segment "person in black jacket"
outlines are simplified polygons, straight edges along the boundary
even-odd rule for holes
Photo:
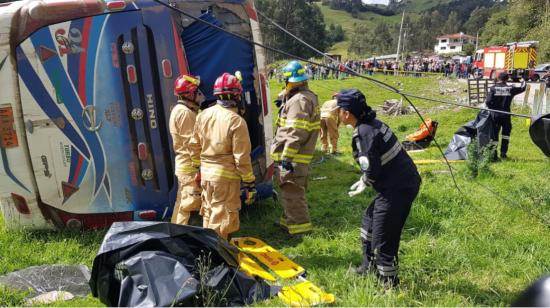
[[[389,127],[384,123],[376,118],[376,114],[366,103],[365,97],[359,90],[350,89],[339,92],[336,97],[343,123],[354,127],[352,146],[354,158],[359,165],[363,174],[360,180],[351,187],[350,197],[356,196],[364,191],[367,187],[372,186],[378,193],[374,200],[365,211],[361,228],[361,236],[363,248],[363,264],[354,270],[362,276],[371,273],[376,274],[386,287],[397,286],[399,282],[398,275],[398,252],[400,239],[404,224],[410,212],[411,206],[419,191],[421,179],[415,165]]]
[[[505,72],[498,74],[498,79],[496,84],[490,88],[485,102],[486,106],[491,109],[508,112],[511,112],[511,106],[514,96],[524,92],[526,89],[526,85],[523,80],[521,87],[516,87],[506,84],[509,78],[509,74]],[[511,116],[508,114],[504,114],[495,112],[491,112],[491,116],[494,123],[493,136],[493,143],[498,146],[499,134],[502,130],[502,137],[500,153],[501,158],[506,159],[507,155],[512,127]],[[495,148],[494,159],[498,158]]]

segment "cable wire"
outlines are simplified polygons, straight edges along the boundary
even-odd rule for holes
[[[400,95],[410,104],[417,115],[418,115],[425,127],[429,127],[428,126],[424,118],[421,114],[418,109],[406,95],[396,88],[386,83],[378,81],[372,78],[360,74],[351,68],[346,65],[345,66],[347,70],[353,73],[353,75],[362,77],[392,92],[396,93]],[[340,62],[317,49],[292,33],[268,17],[260,11],[256,9],[257,13],[266,19],[282,31],[289,35],[320,55],[334,62],[341,64]],[[441,147],[433,134],[433,132],[428,129],[428,131],[440,153],[444,159],[451,175],[455,187],[463,197],[464,195],[457,183],[455,176],[450,164]]]
[[[347,71],[351,75],[367,80],[388,91],[401,95],[413,108],[424,124],[426,124],[424,119],[414,104],[410,101],[409,97],[411,97],[423,100],[458,106],[461,107],[498,113],[525,118],[531,118],[531,116],[527,115],[508,112],[486,108],[471,106],[450,102],[439,99],[429,98],[400,91],[396,88],[388,84],[358,73],[345,65]],[[226,30],[221,27],[194,16],[178,8],[172,6],[160,0],[152,0],[168,8],[199,22],[252,44],[285,56],[299,60],[303,62],[326,68],[329,70],[339,71],[339,69],[320,63],[294,55],[280,49],[265,45],[233,32]],[[286,33],[310,48],[324,57],[330,59],[335,62],[340,63],[293,34],[264,15],[261,11],[256,10],[258,14],[264,17]],[[462,197],[467,199],[471,204],[471,201],[462,191],[457,184],[452,167],[445,156],[435,137],[433,138],[438,149],[444,158],[452,177],[454,185]],[[519,204],[499,195],[494,191],[476,181],[482,187],[503,201]],[[517,206],[530,216],[535,217],[542,221],[546,226],[550,226],[545,220],[520,206]]]

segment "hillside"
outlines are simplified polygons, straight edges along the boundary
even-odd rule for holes
[[[417,51],[431,51],[438,35],[461,32],[473,34],[483,31],[485,24],[495,12],[507,8],[504,4],[490,0],[405,0],[382,9],[378,6],[364,5],[359,7],[347,5],[344,3],[357,3],[353,0],[349,2],[341,2],[337,0],[325,0],[316,3],[321,9],[327,27],[333,24],[341,24],[346,34],[345,41],[336,44],[328,51],[348,57],[348,47],[355,53],[360,53],[362,57],[366,56],[395,53],[398,41],[399,28],[402,12],[406,12],[404,27],[408,34],[409,41],[405,44],[409,49],[404,52]],[[355,24],[360,26],[357,31]],[[516,33],[521,37],[521,33]]]
[[[453,1],[451,0],[402,0],[400,4],[399,5],[399,9],[400,11],[404,10],[408,12],[416,12],[418,13],[426,11],[431,9],[437,6],[447,4]]]
[[[321,10],[321,11],[324,16],[326,25],[335,24],[340,24],[343,28],[346,37],[345,41],[337,43],[329,50],[329,53],[342,55],[347,58],[348,54],[348,49],[355,24],[363,24],[370,28],[374,28],[375,24],[381,21],[392,24],[396,24],[400,22],[400,15],[390,16],[384,16],[369,12],[360,12],[358,18],[354,18],[350,13],[344,11],[331,9],[327,6],[322,6],[320,1],[315,4],[317,4]],[[425,1],[427,0],[420,0]]]

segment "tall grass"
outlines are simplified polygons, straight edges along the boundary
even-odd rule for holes
[[[273,223],[278,220],[282,208],[272,200],[264,200],[253,206],[244,208],[241,214],[241,230],[234,236],[253,236],[261,238],[307,269],[309,279],[325,290],[335,294],[338,306],[508,306],[518,293],[536,279],[550,271],[550,161],[531,143],[524,120],[514,119],[508,160],[490,164],[488,176],[471,177],[467,164],[452,165],[463,195],[455,189],[446,165],[440,164],[418,166],[423,182],[420,193],[414,203],[403,233],[400,250],[400,266],[401,288],[386,293],[377,283],[375,279],[358,277],[351,273],[350,267],[361,262],[359,231],[362,213],[376,194],[371,190],[355,198],[348,198],[348,188],[359,178],[360,173],[351,156],[351,130],[341,126],[339,147],[343,152],[342,156],[325,158],[321,164],[321,153],[317,151],[311,170],[308,197],[314,232],[302,239],[289,240]],[[0,274],[40,264],[86,264],[90,267],[104,232],[67,233],[4,231],[0,231]],[[435,104],[413,100],[425,116],[440,122],[437,139],[445,148],[457,128],[475,117],[475,112],[463,109],[437,109]],[[370,104],[377,108],[385,99],[397,97],[356,78],[338,81],[314,81],[310,85],[322,101],[330,99],[333,93],[342,88],[356,87],[364,91]],[[407,91],[439,98],[438,79],[428,78],[377,76]],[[414,115],[391,117],[380,115],[382,120],[388,123],[401,140],[420,126],[419,118]],[[0,288],[0,305],[21,305],[19,294]],[[413,159],[441,159],[437,149],[431,148],[424,152],[412,154]],[[86,298],[55,305],[101,306],[96,299]],[[281,305],[280,300],[274,299],[258,305]],[[272,94],[276,95],[281,84],[271,83]]]

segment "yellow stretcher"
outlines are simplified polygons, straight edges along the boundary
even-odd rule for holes
[[[294,307],[305,307],[323,304],[330,304],[335,302],[335,296],[325,292],[311,282],[304,279],[303,276],[305,269],[288,258],[261,240],[249,237],[235,238],[231,240],[232,244],[239,248],[240,252],[239,264],[241,270],[251,276],[263,278],[267,281],[272,283],[277,281],[277,277],[281,279],[296,279],[300,281],[298,284],[284,287],[279,292],[278,297],[289,306]]]
[[[241,238],[235,238],[230,241],[243,252],[253,257],[266,266],[278,276],[284,279],[289,279],[294,278],[305,273],[305,269],[288,258],[261,240],[249,237],[245,237]]]
[[[278,295],[280,299],[284,301],[288,305],[292,307],[306,307],[324,304],[330,304],[335,302],[335,296],[332,294],[326,293],[312,283],[308,281],[304,281],[294,286],[286,287],[282,288]]]

